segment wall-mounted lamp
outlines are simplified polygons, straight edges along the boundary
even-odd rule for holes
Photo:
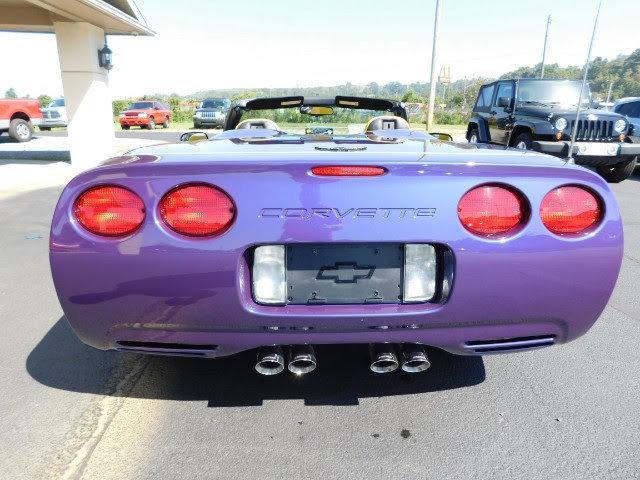
[[[104,69],[109,70],[113,68],[112,59],[112,52],[109,48],[105,39],[105,43],[102,49],[98,50],[98,54],[99,66]]]

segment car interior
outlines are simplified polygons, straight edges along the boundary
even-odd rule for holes
[[[261,129],[280,130],[277,124],[273,121],[268,119],[258,118],[252,118],[241,121],[235,128],[236,130],[245,129]]]
[[[283,130],[276,120],[285,122],[285,124],[304,124],[306,133],[334,133],[333,125],[341,123],[343,131],[349,129],[349,133],[364,133],[379,130],[389,130],[410,129],[406,111],[402,102],[373,98],[338,96],[334,98],[307,98],[300,96],[293,97],[269,97],[241,100],[232,106],[225,121],[224,130],[260,129]],[[241,118],[251,112],[261,118]],[[351,131],[356,125],[360,125],[359,132]]]

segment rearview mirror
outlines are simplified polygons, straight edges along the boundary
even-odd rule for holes
[[[197,131],[193,132],[186,132],[180,135],[180,142],[197,142],[210,139],[209,138],[206,132]]]
[[[437,132],[431,133],[431,132],[428,134],[442,141],[453,141],[453,137],[450,134],[446,133],[441,133]]]
[[[321,116],[332,115],[334,112],[334,108],[327,106],[300,106],[300,112],[306,114],[314,116]]]
[[[511,104],[511,99],[508,97],[498,97],[497,102],[497,107],[504,108],[510,108]]]

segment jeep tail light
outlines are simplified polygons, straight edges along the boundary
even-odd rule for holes
[[[468,191],[460,200],[458,206],[458,216],[463,226],[473,234],[485,237],[493,237],[510,232],[524,221],[526,213],[526,206],[520,194],[508,188],[494,185],[484,185]]]
[[[74,214],[77,220],[86,230],[97,235],[112,237],[128,236],[139,228],[145,217],[145,210],[143,202],[135,193],[123,187],[112,185],[104,185],[91,188],[82,193],[76,200],[74,204]]]
[[[160,200],[159,212],[162,219],[171,229],[186,236],[201,237],[218,235],[226,231],[231,225],[235,216],[235,208],[232,200],[225,192],[211,185],[199,184],[190,184],[177,187],[169,192]]]
[[[562,186],[550,191],[544,198],[541,204],[540,211],[541,220],[548,230],[559,235],[573,235],[582,233],[598,224],[602,217],[602,208],[600,200],[589,190],[576,186]]]
[[[341,166],[335,165],[337,166],[317,166],[312,168],[311,171],[314,175],[321,176],[379,176],[386,173],[386,169],[378,166],[367,166],[353,165],[347,166],[345,165]]]

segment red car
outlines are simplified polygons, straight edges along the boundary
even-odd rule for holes
[[[11,137],[19,142],[25,142],[30,140],[33,136],[34,126],[38,126],[43,122],[43,117],[38,100],[32,99],[0,99],[0,134],[8,132]]]
[[[139,101],[133,103],[124,111],[119,115],[119,121],[122,129],[127,130],[132,126],[138,126],[142,128],[154,129],[157,125],[161,125],[165,128],[168,128],[171,117],[171,112],[168,106],[158,101]]]

